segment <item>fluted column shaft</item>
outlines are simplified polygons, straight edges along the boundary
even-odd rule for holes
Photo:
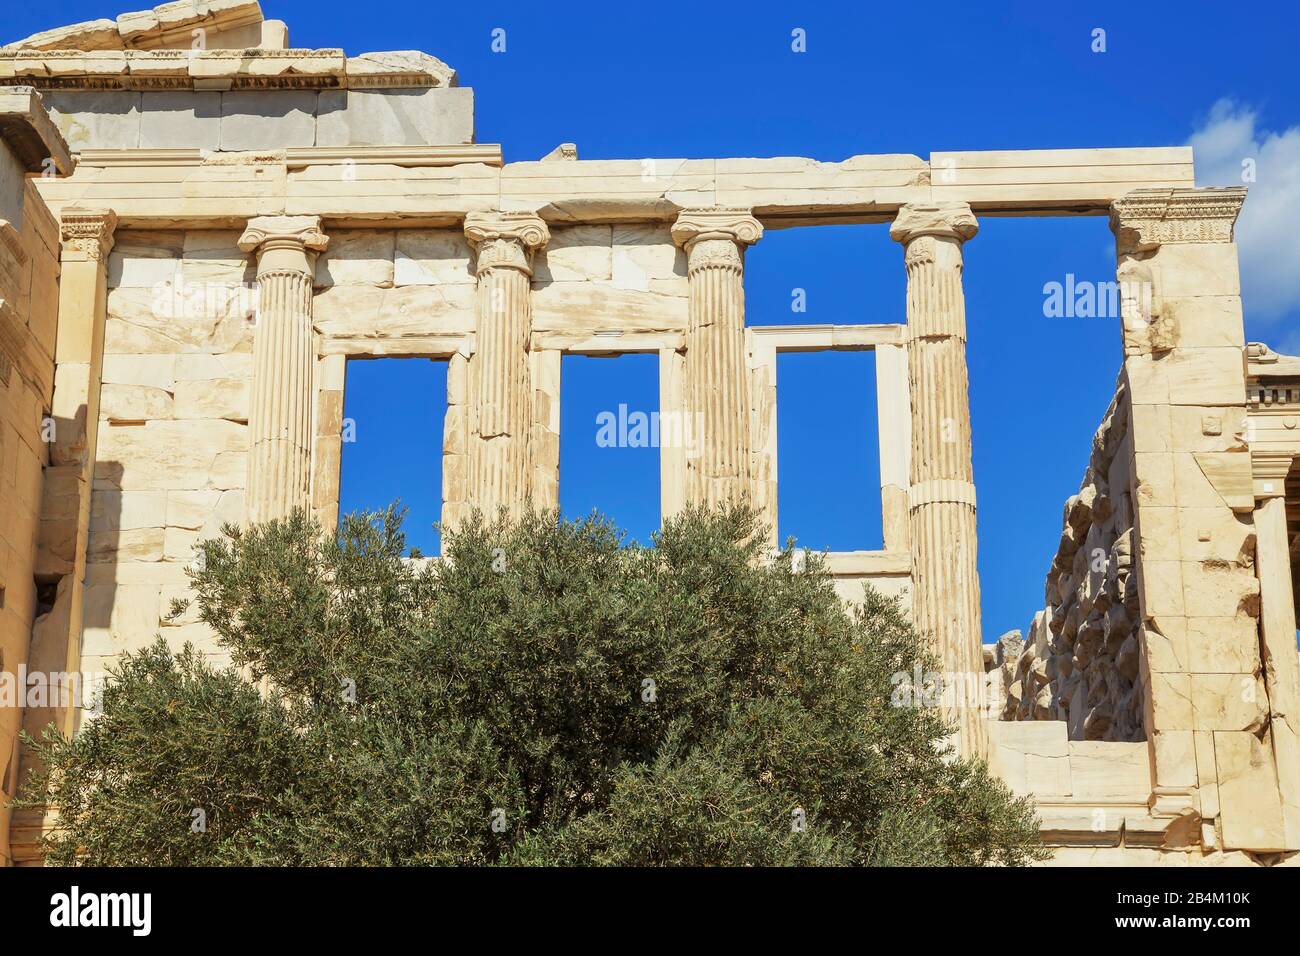
[[[312,322],[312,287],[316,255],[329,243],[321,231],[319,217],[259,217],[251,220],[239,243],[242,250],[257,254],[258,301],[254,343],[253,377],[249,426],[250,438],[246,500],[247,522],[254,523],[285,518],[295,509],[310,507],[312,368],[314,357]]]
[[[977,222],[964,202],[902,206],[890,235],[904,245],[907,276],[907,316],[912,448],[910,458],[909,519],[911,540],[913,621],[940,661],[945,675],[944,714],[957,728],[957,747],[962,755],[984,755],[988,747],[981,707],[983,672],[975,510],[962,268],[962,244],[977,232]]]
[[[748,380],[745,357],[743,267],[744,248],[760,239],[763,227],[745,210],[705,209],[683,211],[672,229],[673,238],[688,253],[689,321],[685,362],[687,410],[691,429],[698,428],[699,454],[688,462],[687,496],[692,503],[714,507],[729,501],[751,500]]]
[[[470,213],[465,220],[465,234],[477,252],[476,351],[470,363],[470,440],[468,470],[468,502],[492,517],[503,507],[512,515],[520,514],[530,500],[532,393],[528,351],[531,328],[530,296],[533,253],[547,242],[550,234],[543,220],[529,213]]]

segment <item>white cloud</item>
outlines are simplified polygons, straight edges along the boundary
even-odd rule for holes
[[[1236,225],[1248,336],[1259,337],[1267,333],[1273,347],[1294,352],[1300,349],[1300,330],[1277,326],[1278,320],[1300,309],[1300,159],[1300,124],[1279,133],[1258,128],[1256,111],[1226,98],[1215,103],[1204,123],[1193,134],[1188,143],[1193,147],[1198,186],[1248,185],[1250,193]],[[1255,182],[1243,181],[1243,162],[1253,159]]]

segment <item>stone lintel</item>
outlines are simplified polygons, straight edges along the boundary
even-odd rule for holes
[[[751,209],[766,229],[790,226],[892,221],[902,205],[932,202],[929,186],[911,183],[929,170],[917,156],[854,156],[836,164],[803,158],[729,159],[578,160],[563,162],[517,162],[489,170],[457,168],[455,163],[428,172],[393,166],[354,184],[331,175],[328,190],[319,183],[322,175],[297,177],[292,195],[275,182],[258,183],[256,195],[234,196],[226,177],[157,177],[147,197],[126,194],[111,182],[96,183],[91,172],[73,174],[69,191],[62,185],[41,192],[56,211],[69,193],[92,205],[101,192],[132,229],[230,228],[250,217],[283,210],[320,215],[333,226],[388,221],[439,228],[462,222],[467,212],[497,206],[534,212],[551,224],[658,222],[670,225],[682,214],[718,195],[720,207]],[[998,186],[994,192],[975,194],[968,201],[976,215],[1036,216],[1067,209],[1073,214],[1106,214],[1117,197],[1131,192],[1139,177],[1113,181],[1136,162],[1153,161],[1180,150],[1114,150],[1070,151],[1078,169],[1069,183],[1051,182],[1043,169],[1056,173],[1037,150],[1022,162],[1009,152],[1001,169],[1015,173],[1017,185]],[[646,168],[665,172],[647,182]],[[1028,210],[1020,204],[1031,199],[1036,205]],[[297,150],[284,150],[292,161]],[[466,157],[463,165],[482,162]]]

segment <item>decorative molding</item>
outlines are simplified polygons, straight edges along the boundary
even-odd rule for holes
[[[543,247],[550,239],[549,229],[541,218],[530,212],[471,212],[466,215],[464,226],[465,236],[477,252],[476,275],[492,268],[512,268],[532,276],[532,256],[536,250]]]
[[[320,165],[383,165],[407,168],[443,167],[474,163],[497,167],[504,165],[499,144],[466,144],[457,145],[374,147],[300,147],[254,152],[217,152],[192,148],[166,149],[85,149],[77,154],[79,166],[94,168],[139,167],[197,167],[207,165],[286,165],[290,170]]]
[[[63,208],[60,218],[60,231],[63,255],[71,253],[93,260],[103,260],[113,246],[117,217],[111,209]]]
[[[964,202],[941,202],[937,203],[911,203],[901,206],[890,228],[890,237],[906,246],[918,237],[929,236],[952,239],[964,242],[974,237],[978,231],[978,221],[974,215],[969,204]],[[916,256],[932,255],[922,248]],[[909,258],[907,265],[918,264]]]
[[[541,158],[540,162],[567,161],[577,161],[579,157],[577,145],[573,143],[561,143],[549,153]]]
[[[290,169],[319,165],[333,165],[353,163],[359,165],[376,164],[408,168],[442,167],[473,163],[499,167],[503,165],[501,146],[497,144],[465,144],[460,145],[403,146],[389,147],[307,147],[289,148],[285,150],[285,161]]]
[[[1161,245],[1173,243],[1228,243],[1233,241],[1235,222],[1247,195],[1246,187],[1218,188],[1168,188],[1135,190],[1113,201],[1111,205],[1110,221],[1120,255],[1152,251]]]
[[[914,509],[923,505],[937,503],[952,503],[969,505],[972,509],[976,507],[976,488],[972,482],[955,479],[933,479],[911,484],[908,489],[909,508]]]

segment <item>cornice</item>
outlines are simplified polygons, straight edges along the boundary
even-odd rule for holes
[[[0,137],[29,172],[44,173],[56,171],[64,176],[73,171],[73,162],[64,138],[50,117],[35,89],[31,86],[19,85],[0,89]]]
[[[0,384],[8,385],[15,368],[43,400],[47,402],[52,388],[53,363],[46,354],[37,347],[32,333],[11,303],[0,297]]]
[[[297,147],[263,153],[216,153],[194,148],[166,149],[85,149],[77,154],[79,166],[90,168],[133,167],[168,167],[250,163],[255,165],[282,164],[293,170],[319,165],[372,164],[409,168],[454,166],[467,163],[476,163],[496,167],[503,166],[501,147],[497,144],[452,145],[381,147]]]
[[[261,24],[265,21],[258,0],[190,0],[190,2],[168,2],[146,10],[123,13],[114,18],[82,22],[42,31],[9,44],[5,48],[34,50],[73,49],[104,51],[147,48],[169,43],[183,42],[187,47],[192,41],[193,31],[198,28],[208,33],[228,32]]]
[[[347,57],[341,48],[279,50],[227,49],[102,50],[0,50],[0,86],[23,85],[43,90],[125,90],[130,91],[185,90],[439,88],[456,86],[456,71],[436,58],[416,51],[379,52]]]

